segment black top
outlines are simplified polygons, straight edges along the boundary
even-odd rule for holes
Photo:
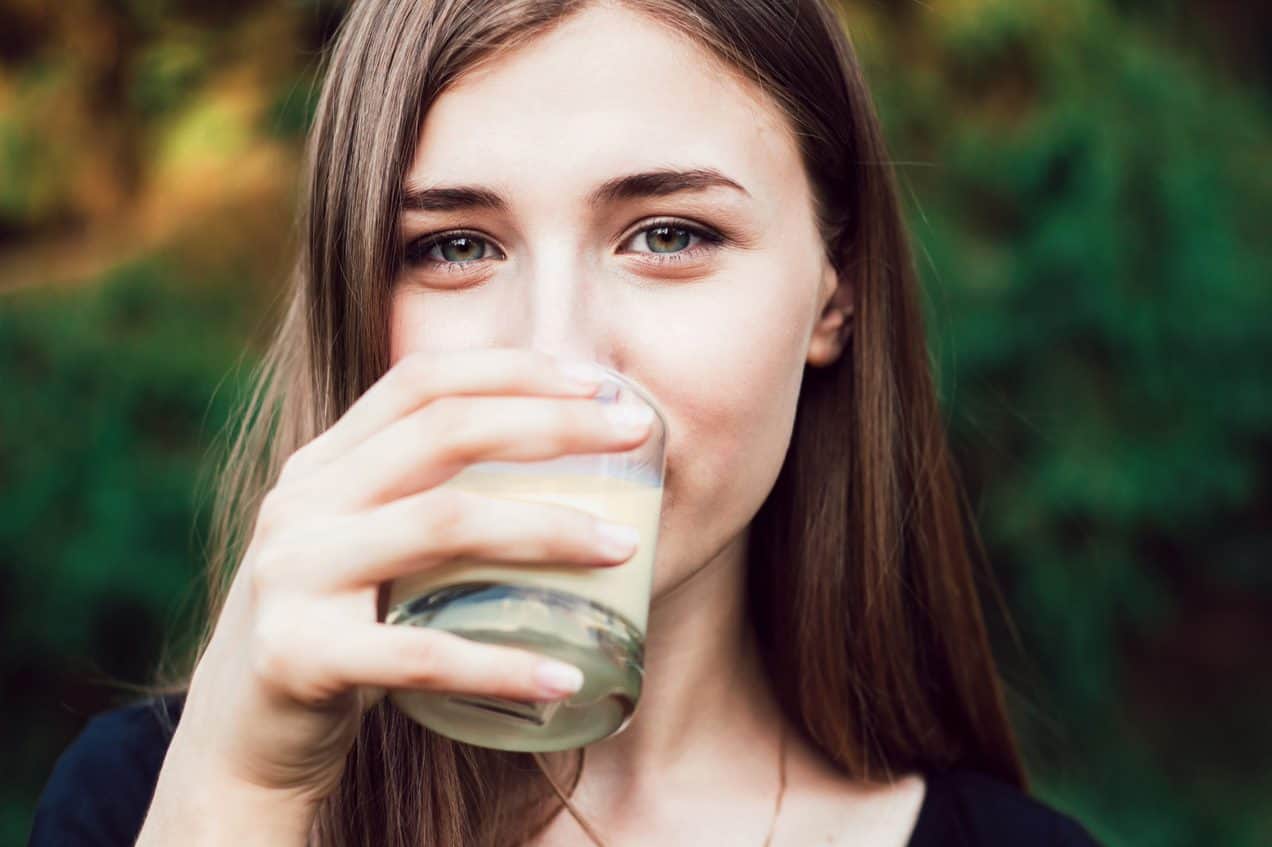
[[[180,715],[182,699],[178,696],[139,702],[95,716],[58,760],[36,808],[28,847],[130,847],[136,842],[172,732]],[[927,790],[908,847],[1098,847],[1091,835],[1075,820],[1043,804],[1018,789],[989,776],[974,771],[959,769],[926,773]]]

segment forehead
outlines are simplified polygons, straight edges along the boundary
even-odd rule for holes
[[[554,29],[465,73],[436,99],[426,117],[408,179],[432,182],[471,182],[505,186],[516,192],[535,190],[583,194],[614,174],[640,168],[685,165],[717,168],[746,187],[758,199],[801,191],[803,176],[794,139],[779,108],[755,86],[725,71],[716,56],[677,32],[629,10],[598,6],[570,18]]]

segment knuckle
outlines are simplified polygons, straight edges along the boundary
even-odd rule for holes
[[[279,686],[296,674],[296,653],[290,635],[291,630],[276,612],[266,612],[258,617],[252,631],[250,643],[250,666],[254,674],[263,681]]]
[[[435,546],[452,549],[462,546],[469,530],[469,510],[466,497],[460,492],[442,488],[433,490],[424,503],[431,537]]]
[[[273,533],[286,524],[288,515],[290,510],[286,502],[286,496],[280,492],[279,488],[275,487],[269,490],[263,497],[259,506],[257,526],[259,532]]]
[[[541,561],[566,557],[571,558],[570,554],[572,545],[562,540],[559,535],[549,535],[545,533],[535,538],[526,545],[526,552],[529,559],[536,561]]]
[[[304,556],[298,545],[291,543],[281,543],[276,539],[261,549],[254,558],[252,568],[252,584],[258,596],[271,592],[275,587],[291,585],[295,583],[293,576],[296,569],[296,562],[304,560]]]
[[[582,556],[589,559],[593,549],[597,519],[567,507],[554,507],[540,523],[544,528],[541,543],[541,555],[564,556],[574,559]]]
[[[410,686],[427,687],[435,685],[443,678],[445,662],[440,655],[438,639],[434,637],[427,637],[433,634],[421,631],[421,637],[412,641],[405,651],[406,655],[402,657],[404,666],[407,670],[407,681]]]
[[[564,509],[547,505],[531,505],[526,512],[517,511],[516,526],[521,529],[524,537],[524,546],[532,558],[542,558],[547,556],[558,555],[571,546],[569,538],[574,529],[573,522],[568,515],[563,515]]]
[[[559,519],[559,523],[561,527],[561,537],[571,539],[571,546],[583,546],[590,549],[599,531],[601,519],[593,515],[585,513],[575,509],[562,508],[557,511],[562,513]]]
[[[444,397],[431,402],[420,417],[421,440],[433,444],[435,454],[445,463],[466,463],[473,460],[477,451],[472,442],[475,421],[471,403],[457,397]]]

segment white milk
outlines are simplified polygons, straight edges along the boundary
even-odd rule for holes
[[[550,473],[487,471],[472,467],[447,481],[444,485],[492,497],[562,504],[585,510],[603,519],[636,527],[640,537],[636,551],[630,559],[618,566],[556,565],[547,562],[511,565],[505,562],[467,558],[436,565],[395,581],[390,592],[389,608],[439,587],[473,581],[490,581],[555,589],[579,595],[622,615],[643,637],[646,626],[662,495],[662,489],[621,478]]]

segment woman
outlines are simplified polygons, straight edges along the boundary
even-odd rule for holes
[[[308,148],[303,245],[291,301],[222,480],[211,626],[189,680],[170,696],[99,716],[60,761],[37,816],[34,843],[140,844],[501,845],[1093,844],[1080,825],[1029,797],[974,590],[970,544],[929,376],[916,287],[877,119],[839,20],[823,0],[372,0],[351,9],[335,45]],[[383,699],[387,687],[433,688],[540,700],[565,696],[578,681],[530,654],[382,622],[381,583],[456,553],[604,566],[627,560],[633,549],[607,547],[589,518],[558,506],[446,500],[434,487],[468,461],[631,448],[649,433],[607,423],[561,361],[597,359],[634,376],[656,396],[668,418],[667,474],[640,710],[620,734],[579,750],[537,757],[471,747],[421,729]]]

